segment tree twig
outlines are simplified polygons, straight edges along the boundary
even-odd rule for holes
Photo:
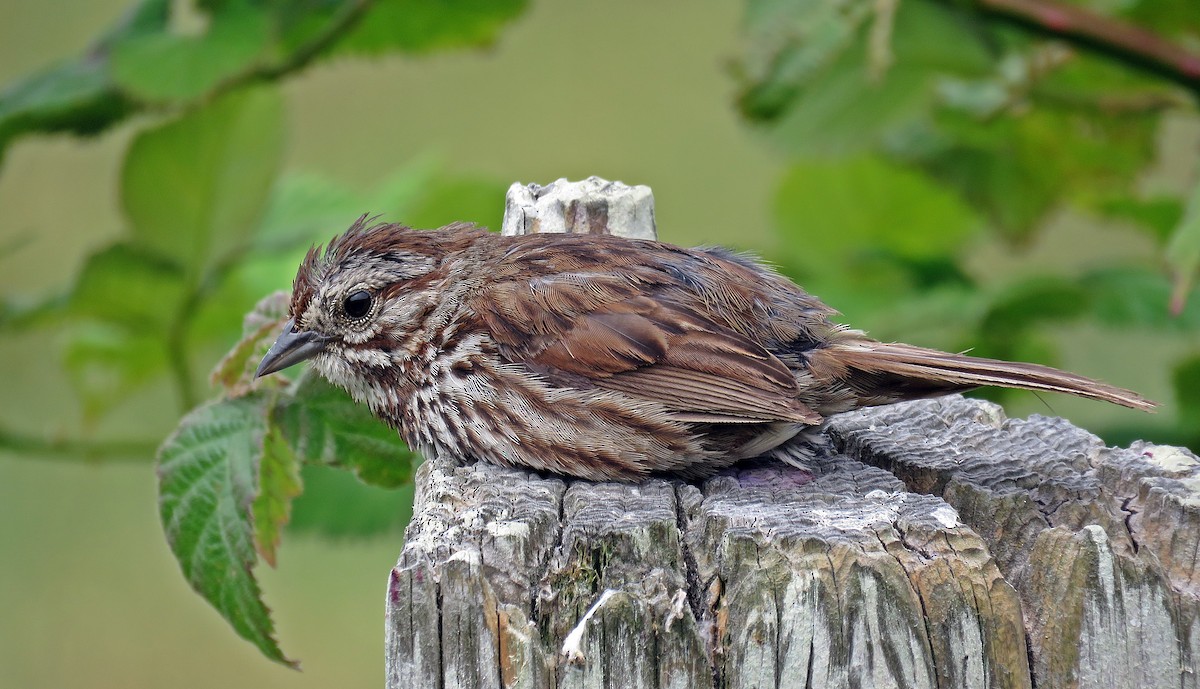
[[[51,458],[57,457],[73,460],[112,460],[148,463],[154,458],[158,444],[147,441],[90,441],[73,438],[48,438],[17,433],[0,426],[0,452],[17,454],[30,457]]]
[[[1194,53],[1156,33],[1142,27],[1094,12],[1083,7],[1050,0],[975,0],[974,6],[982,11],[1107,54],[1126,63],[1154,73],[1200,93],[1200,54]]]
[[[294,50],[278,63],[258,65],[216,90],[218,94],[250,82],[275,80],[287,74],[304,68],[345,35],[351,31],[372,6],[374,0],[355,0],[342,6],[340,15],[329,22],[323,31]]]
[[[188,309],[184,314],[180,314],[170,325],[165,342],[168,367],[171,372],[179,398],[181,413],[185,413],[197,404],[197,397],[193,381],[194,377],[188,355],[186,339],[186,331],[190,323],[192,309]]]

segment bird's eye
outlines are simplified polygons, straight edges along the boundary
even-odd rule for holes
[[[358,319],[364,317],[370,311],[372,300],[371,294],[365,290],[359,290],[347,296],[343,303],[343,308],[347,316],[353,319]]]

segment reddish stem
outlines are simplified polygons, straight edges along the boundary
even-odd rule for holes
[[[1200,54],[1194,53],[1156,33],[1136,25],[1093,12],[1080,6],[1045,0],[976,0],[976,6],[984,11],[1022,23],[1075,42],[1085,44],[1108,53],[1119,59],[1153,71],[1195,91],[1200,91]]]

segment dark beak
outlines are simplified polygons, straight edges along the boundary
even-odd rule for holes
[[[324,351],[329,340],[328,336],[312,331],[294,331],[294,321],[290,319],[284,325],[283,330],[262,360],[255,374],[256,378],[276,372],[311,358]]]

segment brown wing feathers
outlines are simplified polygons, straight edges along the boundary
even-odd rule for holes
[[[511,295],[512,299],[489,299],[477,308],[509,359],[524,362],[541,375],[562,375],[568,379],[662,404],[684,421],[719,423],[755,423],[781,421],[816,424],[822,417],[799,401],[795,378],[789,368],[762,345],[712,320],[702,307],[671,299],[671,289],[678,289],[668,276],[645,273],[628,276],[563,274],[525,277],[495,286],[490,295]]]
[[[663,304],[642,297],[611,306],[605,312],[579,315],[547,348],[527,358],[541,367],[586,376],[594,386],[663,404],[670,410],[704,417],[707,421],[740,423],[784,420],[813,424],[822,419],[798,400],[795,380],[789,369],[762,347],[733,332],[700,321],[695,315],[681,314]],[[633,309],[614,313],[612,309]]]
[[[633,243],[593,236],[576,251],[554,253],[555,242],[577,241],[566,237],[510,247],[505,255],[508,274],[491,292],[495,306],[485,319],[510,353],[540,371],[558,371],[600,387],[659,402],[695,420],[730,423],[783,420],[814,424],[852,398],[852,407],[933,396],[987,385],[1062,392],[1139,409],[1152,409],[1154,404],[1135,393],[1046,366],[978,358],[907,345],[880,343],[830,321],[835,311],[754,261],[722,250],[684,250],[655,243]],[[821,393],[797,389],[797,376],[810,377]],[[820,396],[829,395],[830,405],[821,404]]]

